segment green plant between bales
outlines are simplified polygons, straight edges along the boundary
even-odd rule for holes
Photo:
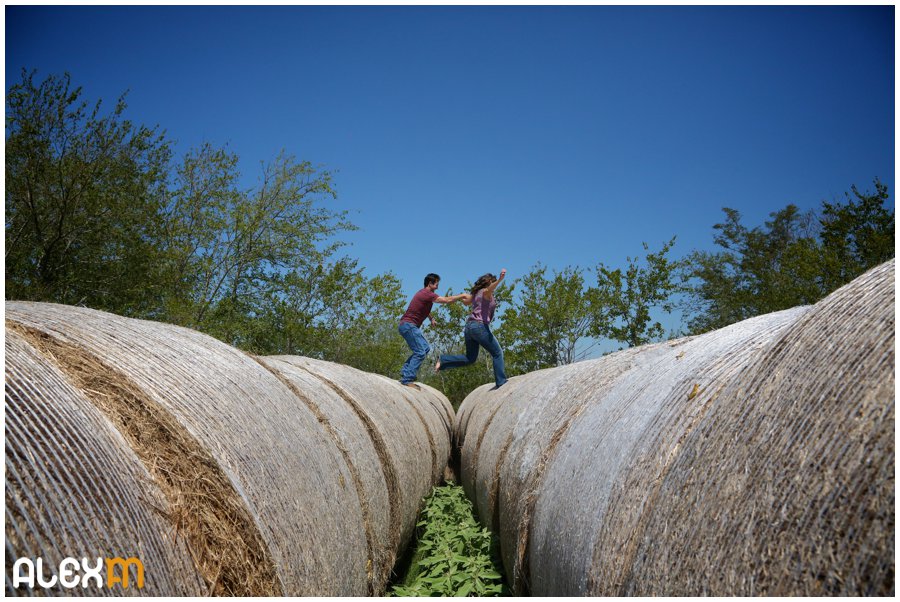
[[[474,517],[472,505],[459,485],[451,484],[434,488],[426,500],[420,521],[417,525],[420,535],[406,576],[402,583],[392,587],[391,596],[499,596],[507,593],[497,559],[495,540],[490,532],[479,524]]]

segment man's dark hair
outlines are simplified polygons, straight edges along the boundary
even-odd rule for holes
[[[426,287],[430,284],[440,282],[440,276],[434,273],[430,273],[424,277],[424,286]]]

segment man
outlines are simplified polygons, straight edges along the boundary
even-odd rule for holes
[[[425,319],[429,318],[433,303],[449,304],[467,296],[463,294],[446,297],[437,295],[435,291],[438,287],[441,278],[437,274],[429,273],[424,279],[424,288],[417,292],[412,299],[405,313],[401,318],[398,330],[413,352],[403,365],[400,382],[404,385],[419,389],[415,382],[419,368],[430,350],[429,345],[422,334],[421,327]]]

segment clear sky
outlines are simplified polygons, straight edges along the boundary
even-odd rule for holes
[[[760,225],[769,213],[793,202],[805,210],[842,196],[854,184],[866,191],[877,176],[894,192],[894,6],[739,7],[493,7],[113,6],[52,7],[6,6],[6,89],[18,80],[21,68],[38,69],[38,77],[68,71],[90,99],[113,100],[129,89],[127,118],[148,125],[161,125],[182,151],[208,141],[238,153],[249,184],[257,177],[259,161],[271,160],[281,149],[336,172],[337,209],[347,210],[360,230],[345,236],[369,276],[393,270],[410,296],[428,271],[440,273],[443,286],[459,290],[483,272],[508,268],[510,278],[520,277],[538,261],[556,270],[567,266],[624,265],[626,256],[643,255],[642,241],[655,249],[676,234],[675,257],[712,245],[712,229],[725,205],[740,210],[748,226]]]

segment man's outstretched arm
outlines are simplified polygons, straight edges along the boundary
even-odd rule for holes
[[[459,295],[447,296],[439,296],[434,299],[434,302],[439,303],[446,304],[454,302],[463,299],[468,295],[464,294],[457,294]]]

